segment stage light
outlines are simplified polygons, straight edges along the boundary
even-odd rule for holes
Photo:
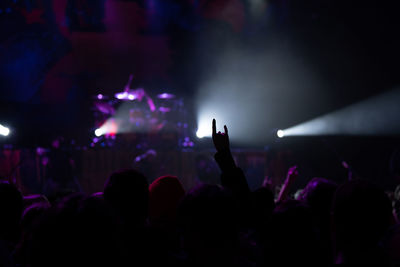
[[[9,135],[10,131],[10,129],[9,128],[4,126],[0,124],[0,135],[7,136]]]
[[[95,130],[95,134],[98,138],[99,137],[104,134],[104,130],[101,128],[99,128]]]
[[[118,125],[115,120],[114,118],[110,118],[98,128],[94,131],[95,136],[99,137],[105,135],[108,137],[110,136],[114,136],[118,133],[120,132],[119,129]]]
[[[198,116],[197,121],[197,128],[198,126],[196,133],[197,138],[211,137],[212,131],[212,119],[216,117],[214,115],[218,113],[210,112],[211,108],[198,113],[197,116]],[[217,122],[217,126],[219,121],[218,119],[220,118],[216,118]]]
[[[128,93],[126,92],[122,92],[124,93],[119,93],[115,94],[115,97],[120,100],[126,99],[128,97]]]
[[[277,135],[279,138],[283,138],[284,136],[284,131],[283,130],[279,130],[277,131]]]
[[[335,111],[318,117],[286,129],[284,131],[284,136],[305,136],[328,135],[359,135],[363,136],[386,135],[396,135],[400,133],[400,117],[397,115],[400,114],[400,89],[395,89],[370,98]]]
[[[206,135],[202,129],[198,129],[196,133],[196,135],[198,138],[202,138],[206,136]]]
[[[211,68],[204,66],[206,79],[200,79],[197,88],[194,105],[196,109],[198,130],[206,126],[211,136],[211,122],[214,117],[217,122],[217,131],[223,132],[224,124],[229,128],[231,142],[244,146],[263,146],[277,138],[277,129],[273,126],[287,124],[294,116],[298,116],[304,106],[309,106],[317,99],[324,99],[323,90],[317,90],[323,86],[318,76],[318,72],[313,70],[313,66],[302,60],[303,55],[299,48],[291,45],[286,46],[273,42],[266,48],[260,48],[239,44],[233,40],[220,54],[215,61],[215,67]],[[259,10],[257,5],[261,3],[261,0],[251,0],[255,11]],[[281,101],[285,101],[285,105],[281,105]],[[285,131],[285,138],[288,136]]]

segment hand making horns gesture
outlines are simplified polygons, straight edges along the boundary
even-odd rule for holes
[[[212,137],[214,145],[218,153],[219,152],[228,151],[230,150],[229,139],[228,130],[226,125],[224,125],[224,133],[219,132],[221,131],[216,132],[216,121],[217,120],[213,119],[212,124]]]

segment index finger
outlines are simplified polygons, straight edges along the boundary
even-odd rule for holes
[[[213,136],[216,135],[216,121],[217,120],[213,119],[212,124],[212,134]]]
[[[224,125],[225,136],[226,135],[228,135],[228,129],[226,125]]]

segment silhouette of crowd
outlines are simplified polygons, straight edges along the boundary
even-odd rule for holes
[[[0,182],[0,265],[36,267],[53,266],[256,266],[350,263],[399,265],[400,232],[397,221],[398,198],[394,197],[394,203],[382,189],[368,181],[359,179],[348,181],[340,185],[323,178],[313,178],[296,198],[292,197],[287,192],[298,175],[296,167],[290,168],[279,194],[275,196],[273,190],[266,185],[254,191],[250,191],[243,171],[236,165],[231,153],[227,126],[223,133],[216,131],[216,123],[213,119],[212,132],[213,142],[216,150],[215,159],[221,171],[220,185],[201,184],[186,192],[176,176],[161,176],[148,185],[148,179],[138,171],[131,169],[115,171],[105,183],[104,191],[89,195],[81,193],[72,193],[49,201],[44,195],[23,196],[14,184],[6,182]]]

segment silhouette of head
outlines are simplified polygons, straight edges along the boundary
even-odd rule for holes
[[[276,264],[289,265],[296,264],[315,263],[319,260],[316,256],[318,253],[316,249],[317,247],[317,238],[314,229],[315,229],[310,208],[303,202],[296,200],[287,200],[276,206],[270,221],[269,228],[269,233],[267,251],[268,256],[271,263]],[[315,253],[313,256],[310,256],[310,252]]]
[[[322,178],[314,178],[310,180],[304,189],[301,194],[300,199],[309,205],[313,212],[320,216],[325,216],[329,220],[331,205],[332,207],[332,200],[335,192],[337,188],[337,184],[335,182]]]
[[[237,220],[235,212],[233,199],[230,193],[224,189],[216,185],[201,185],[189,191],[182,201],[178,213],[179,221],[183,231],[184,243],[185,248],[190,258],[197,263],[201,262],[208,265],[211,262],[218,263],[222,261],[229,260],[229,255],[233,256],[237,238]]]
[[[165,222],[167,223],[175,221],[176,217],[177,208],[180,201],[183,197],[185,193],[182,185],[178,179],[174,176],[163,176],[158,178],[150,184],[149,189],[149,217],[152,222]]]
[[[300,195],[299,200],[300,200],[307,204],[310,208],[316,224],[319,242],[319,247],[321,250],[319,254],[320,258],[325,264],[329,264],[333,262],[333,257],[331,235],[331,208],[334,195],[337,188],[337,184],[332,181],[322,178],[313,178],[306,186]]]
[[[104,199],[111,204],[111,206],[117,213],[120,216],[124,223],[136,225],[137,226],[144,225],[148,214],[148,200],[149,192],[147,179],[144,175],[133,169],[129,169],[125,170],[121,170],[113,173],[106,182],[104,189]]]
[[[67,196],[63,199],[59,203],[48,210],[41,219],[41,221],[34,230],[32,236],[32,241],[27,243],[28,247],[28,260],[29,266],[96,266],[100,265],[109,266],[118,265],[120,253],[118,228],[113,216],[113,213],[108,203],[104,199],[93,197],[87,197],[82,194],[75,194]]]
[[[31,204],[31,205],[24,209],[21,220],[21,225],[22,231],[27,232],[31,231],[35,223],[46,211],[46,210],[50,208],[50,204],[45,202],[39,202],[37,203]]]

